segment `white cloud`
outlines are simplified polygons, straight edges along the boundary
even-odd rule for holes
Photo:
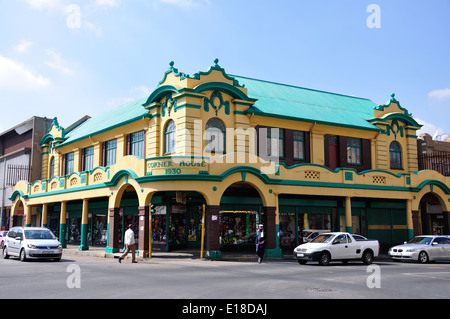
[[[428,93],[428,97],[433,99],[440,100],[450,99],[450,88],[444,88],[446,89],[442,89],[434,90]]]
[[[438,127],[433,124],[427,122],[419,118],[415,118],[415,119],[419,124],[423,125],[421,129],[417,132],[418,135],[422,133],[428,133],[431,137],[438,136],[442,135],[446,133],[443,129]]]
[[[27,90],[47,87],[52,83],[49,79],[39,75],[34,74],[26,65],[20,62],[12,60],[0,55],[0,89],[16,89]]]
[[[22,54],[27,52],[30,47],[31,47],[32,43],[31,41],[23,40],[18,44],[19,45],[14,46],[14,50],[18,53]]]
[[[38,9],[47,9],[62,10],[66,7],[67,3],[63,0],[26,0],[27,3],[32,7]]]
[[[46,50],[46,53],[51,60],[44,63],[48,66],[66,75],[71,75],[73,74],[73,70],[67,66],[68,63],[61,56],[61,54],[51,49],[47,49],[49,50]]]
[[[95,3],[100,6],[108,6],[110,7],[117,6],[121,3],[120,2],[119,0],[96,0]]]
[[[210,4],[210,1],[208,0],[157,0],[160,2],[164,3],[178,6],[187,8],[188,7],[192,7],[204,4]]]

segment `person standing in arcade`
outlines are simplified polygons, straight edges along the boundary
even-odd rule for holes
[[[262,223],[261,225],[260,223],[259,227],[256,244],[256,252],[258,256],[258,263],[260,263],[262,262],[265,250],[265,234]]]

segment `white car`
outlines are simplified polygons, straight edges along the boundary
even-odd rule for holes
[[[424,235],[422,236],[417,236],[413,238],[408,242],[406,242],[402,245],[395,246],[389,249],[388,254],[394,261],[406,260],[417,261],[421,263],[427,263],[431,261],[444,260],[450,260],[450,236],[444,236]]]
[[[375,257],[377,257],[379,253],[379,242],[376,240],[369,240],[360,235],[355,235],[344,232],[333,232],[329,233],[323,233],[308,243],[297,246],[294,250],[293,255],[297,259],[299,264],[304,264],[309,261],[318,261],[320,265],[327,265],[333,260],[339,260],[343,262],[346,262],[350,260],[361,260],[368,265],[372,263]]]
[[[56,261],[60,261],[62,254],[62,246],[53,233],[48,228],[32,227],[12,227],[9,231],[7,236],[4,241],[3,254],[3,258],[7,259],[11,256],[19,257],[20,261],[25,261],[28,259],[52,259]]]

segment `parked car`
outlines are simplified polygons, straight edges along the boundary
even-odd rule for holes
[[[412,238],[409,242],[389,248],[388,255],[395,261],[407,260],[416,261],[423,263],[427,263],[431,261],[444,260],[450,260],[450,236],[445,236],[424,235]]]
[[[343,232],[334,232],[330,233],[325,233],[318,236],[315,239],[308,243],[297,246],[294,250],[294,257],[298,260],[299,264],[304,264],[309,260],[318,261],[320,265],[327,265],[333,260],[339,260],[345,262],[352,260],[361,260],[368,265],[372,263],[375,257],[377,257],[379,253],[379,242],[376,240],[370,240],[360,235],[354,235]]]
[[[8,231],[0,231],[0,246],[3,250],[3,245],[4,239],[7,235]]]
[[[62,254],[62,246],[53,233],[48,228],[32,227],[12,227],[9,231],[7,236],[4,241],[3,254],[3,258],[7,259],[11,256],[16,256],[22,261],[29,259],[53,259],[56,261],[60,261]]]
[[[310,229],[306,229],[302,231],[302,237],[303,243],[311,242],[314,239],[321,234],[324,233],[330,232],[330,230],[324,230]]]

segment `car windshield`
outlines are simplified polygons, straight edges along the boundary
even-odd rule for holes
[[[330,242],[334,235],[330,234],[324,234],[317,236],[313,241],[312,239],[312,243],[325,243]]]
[[[28,239],[53,239],[55,238],[53,234],[48,230],[25,230],[25,237]]]
[[[407,243],[412,244],[422,244],[429,245],[431,243],[432,239],[432,237],[414,237]]]

